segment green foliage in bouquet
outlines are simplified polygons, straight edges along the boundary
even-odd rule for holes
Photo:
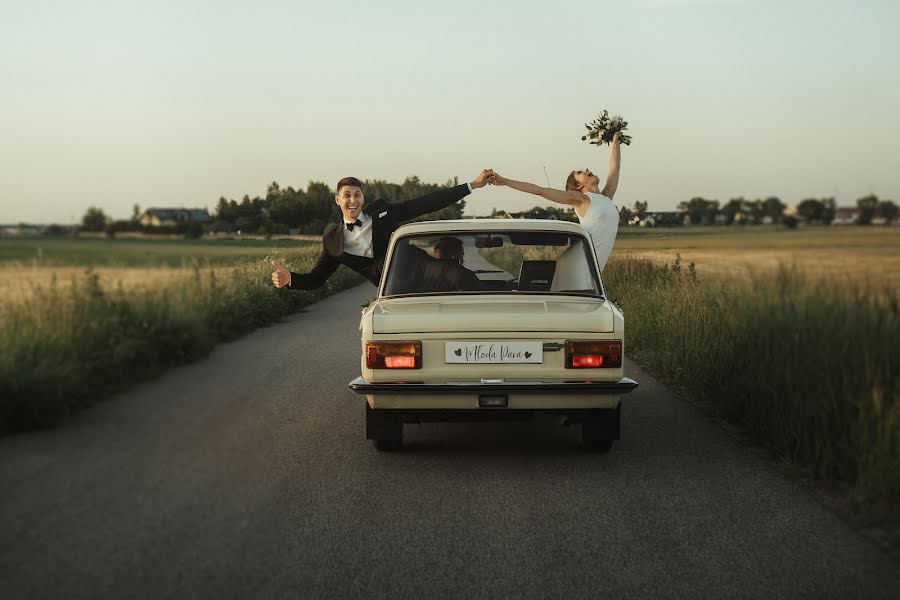
[[[589,124],[585,124],[588,131],[587,135],[581,136],[583,141],[590,139],[590,143],[596,145],[607,144],[611,143],[616,132],[620,132],[620,142],[626,145],[630,145],[631,141],[631,137],[623,132],[627,127],[627,122],[621,116],[617,115],[609,118],[608,111],[604,109],[599,117]]]

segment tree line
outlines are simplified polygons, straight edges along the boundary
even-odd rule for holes
[[[334,200],[336,192],[323,182],[310,182],[306,189],[290,187],[282,188],[276,181],[268,185],[265,196],[244,196],[240,201],[221,196],[211,216],[213,220],[205,229],[263,235],[297,233],[318,235],[322,233],[327,224],[334,222],[338,213]],[[136,231],[183,234],[189,237],[199,237],[204,231],[195,221],[168,227],[153,227],[140,225],[141,209],[136,204],[131,220],[112,221],[97,207],[90,207],[83,217],[80,229],[84,231],[105,231],[110,235],[123,231]],[[401,202],[458,184],[457,177],[442,184],[422,182],[418,176],[409,176],[400,184],[379,180],[367,180],[362,183],[368,203],[380,198],[395,202]],[[421,217],[417,220],[461,219],[466,201],[460,201],[448,207]]]
[[[323,182],[310,182],[306,189],[282,186],[273,181],[267,188],[264,196],[243,196],[240,201],[221,196],[211,216],[214,222],[202,225],[194,221],[167,227],[142,226],[140,222],[141,210],[136,204],[130,220],[111,220],[100,208],[90,207],[85,214],[79,229],[83,231],[105,231],[110,237],[121,231],[136,231],[183,234],[188,237],[199,237],[206,231],[238,232],[261,235],[297,233],[317,235],[336,219],[335,191]],[[657,226],[673,226],[685,224],[736,224],[783,223],[796,226],[796,217],[785,215],[787,205],[776,196],[761,199],[734,198],[722,205],[718,200],[695,197],[680,203],[677,211],[660,212],[650,210],[647,202],[638,201],[630,208],[623,206],[620,210],[620,224],[625,225],[653,216]],[[368,202],[382,197],[394,202],[401,202],[457,184],[456,178],[442,184],[422,182],[418,176],[409,176],[400,184],[379,180],[367,180],[362,183]],[[870,195],[857,199],[858,224],[867,225],[880,218],[890,225],[898,216],[898,206],[892,201]],[[829,224],[834,221],[837,209],[834,198],[806,198],[797,205],[796,215],[809,223]],[[516,217],[578,221],[570,208],[552,206],[546,207],[536,206],[516,214],[494,209],[490,217]],[[423,216],[419,220],[461,219],[466,201],[461,201],[439,211]],[[52,234],[61,228],[52,226],[46,231]]]
[[[633,208],[623,207],[620,211],[620,224],[630,223],[654,214],[663,220],[656,225],[682,225],[687,220],[692,224],[757,224],[766,223],[796,225],[798,217],[808,223],[827,225],[836,220],[837,208],[834,198],[807,198],[798,202],[795,215],[786,215],[787,205],[777,197],[771,196],[764,199],[749,200],[741,197],[731,199],[723,205],[719,201],[697,197],[681,202],[676,213],[657,213],[649,210],[646,202],[636,202]],[[882,219],[889,225],[898,217],[898,205],[891,200],[883,200],[872,194],[858,199],[856,203],[858,211],[857,225],[870,225],[876,219]]]
[[[652,216],[655,226],[678,226],[686,224],[760,224],[764,223],[797,225],[797,217],[785,214],[787,205],[777,197],[771,196],[764,199],[749,200],[742,197],[734,198],[723,205],[718,201],[697,197],[680,203],[676,211],[651,211],[647,202],[637,201],[632,207],[622,206],[619,212],[620,225],[634,224]],[[892,200],[880,200],[873,194],[856,200],[859,214],[858,224],[869,225],[875,219],[880,218],[890,225],[898,216],[898,207]],[[834,198],[806,198],[797,205],[796,215],[808,223],[828,225],[835,220],[837,209]],[[547,207],[536,206],[524,211],[513,213],[495,209],[490,216],[503,218],[508,217],[568,220],[577,222],[577,217],[572,209],[553,206]]]
[[[262,234],[285,234],[291,231],[307,234],[321,234],[327,225],[335,221],[337,213],[334,197],[337,192],[321,182],[311,182],[305,190],[291,187],[283,188],[275,181],[268,186],[266,196],[250,198],[245,195],[240,202],[221,196],[215,211],[215,219],[232,225],[242,232]],[[443,184],[422,182],[416,175],[406,178],[402,184],[391,183],[383,180],[367,180],[363,182],[363,189],[368,203],[383,198],[393,202],[401,202],[459,184],[456,178]],[[461,219],[465,201],[460,201],[448,207],[421,217],[417,220]]]

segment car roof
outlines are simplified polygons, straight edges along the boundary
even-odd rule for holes
[[[455,232],[504,231],[542,231],[585,234],[586,232],[580,224],[567,221],[540,219],[467,219],[457,220],[423,221],[403,225],[396,230],[396,235],[442,233],[451,231]]]

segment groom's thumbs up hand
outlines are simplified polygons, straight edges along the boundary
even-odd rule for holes
[[[275,270],[272,274],[272,282],[277,288],[281,288],[290,284],[290,272],[283,266],[275,260],[271,260],[271,265]]]

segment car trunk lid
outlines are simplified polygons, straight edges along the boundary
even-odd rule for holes
[[[556,331],[575,332],[579,331],[612,332],[614,327],[612,309],[608,302],[599,298],[557,296],[519,297],[474,295],[442,298],[395,298],[379,301],[373,313],[373,332],[383,334],[395,333],[482,332],[552,332]]]

